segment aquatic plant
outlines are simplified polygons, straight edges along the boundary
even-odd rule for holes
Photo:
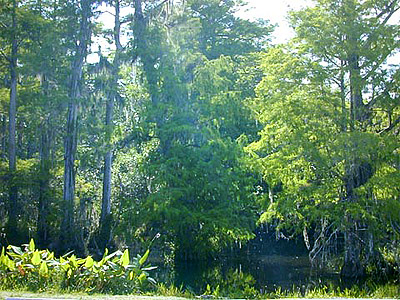
[[[41,291],[49,289],[73,291],[94,292],[118,294],[125,294],[144,290],[150,284],[155,284],[155,280],[150,277],[148,272],[156,268],[145,264],[148,258],[150,250],[148,250],[142,255],[131,258],[130,257],[128,248],[124,252],[118,251],[109,254],[107,248],[100,262],[96,261],[90,256],[83,258],[79,258],[70,253],[60,257],[55,257],[54,253],[48,250],[42,250],[36,249],[33,238],[29,243],[19,247],[11,245],[7,247],[7,251],[3,246],[0,257],[0,284],[3,289],[18,287],[33,291]]]

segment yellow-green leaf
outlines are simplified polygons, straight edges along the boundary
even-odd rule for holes
[[[90,256],[89,255],[86,259],[85,264],[85,268],[89,269],[90,268],[94,265],[94,261],[92,257]]]
[[[129,251],[130,250],[126,249],[120,259],[120,263],[123,267],[127,267],[129,264]]]
[[[47,265],[45,261],[43,261],[40,266],[39,270],[39,274],[42,276],[47,276],[48,274],[48,269]]]
[[[33,265],[39,265],[41,261],[40,253],[36,250],[33,254],[31,261]]]
[[[35,251],[35,244],[33,239],[31,239],[29,245],[29,251],[33,251],[31,252]]]
[[[5,263],[7,267],[10,271],[14,271],[15,269],[15,262],[12,260],[7,256],[5,256]]]
[[[139,263],[140,266],[144,264],[146,261],[149,255],[149,251],[150,252],[148,248],[144,255],[140,258]]]
[[[141,273],[138,278],[139,282],[142,284],[146,278],[146,274],[145,273]]]

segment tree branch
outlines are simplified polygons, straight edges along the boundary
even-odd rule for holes
[[[0,21],[0,26],[5,29],[9,27],[4,23],[5,22]]]
[[[371,75],[375,73],[376,71],[382,64],[391,53],[392,52],[387,52],[389,53],[384,54],[379,61],[374,64],[372,68],[366,75],[362,77],[362,80],[364,80],[368,79]],[[361,66],[361,68],[364,68],[366,66]]]
[[[367,109],[372,109],[372,108],[376,103],[377,101],[381,99],[385,96],[390,97],[389,93],[386,89],[384,92],[379,95],[372,98],[371,101],[370,101],[365,105]]]
[[[113,16],[114,17],[115,17],[115,13],[114,15],[113,13],[109,11],[105,11],[101,13],[107,13]]]
[[[149,20],[154,10],[158,9],[160,7],[165,4],[168,0],[165,0],[155,6],[150,13],[148,17],[145,17],[146,22]]]
[[[11,59],[1,50],[0,51],[0,55],[10,63],[11,63]]]
[[[400,116],[398,117],[397,118],[397,119],[390,124],[389,125],[389,126],[379,132],[379,134],[382,134],[390,131],[400,123]]]
[[[383,16],[388,13],[388,14],[382,22],[382,23],[379,24],[378,27],[384,26],[389,20],[393,15],[394,13],[400,9],[400,6],[396,8],[395,7],[396,3],[397,5],[398,0],[393,0],[384,10],[375,17],[376,19],[377,20],[378,20]],[[371,46],[375,32],[373,32],[368,38],[363,48],[366,49],[367,49]]]

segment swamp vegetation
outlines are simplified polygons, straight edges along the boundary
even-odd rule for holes
[[[273,43],[275,25],[266,20],[249,20],[240,18],[243,0],[0,0],[0,244],[2,248],[0,263],[0,285],[4,290],[13,286],[36,291],[53,290],[123,294],[144,292],[191,296],[202,294],[245,298],[306,295],[337,296],[399,296],[400,267],[400,125],[400,0],[315,0],[307,7],[289,13],[288,18],[295,34],[287,43]],[[286,263],[295,270],[306,268],[308,273],[296,281],[297,271],[280,272],[289,282],[267,277]],[[191,272],[203,281],[188,281]],[[277,254],[280,260],[278,264],[271,263]]]

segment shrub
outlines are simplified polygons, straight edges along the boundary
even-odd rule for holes
[[[142,291],[150,284],[155,284],[155,281],[150,276],[148,272],[156,268],[145,264],[149,255],[148,249],[143,256],[139,255],[130,259],[128,248],[124,252],[118,251],[108,254],[107,248],[101,261],[96,261],[90,256],[83,258],[78,258],[71,253],[58,258],[55,257],[54,253],[47,250],[39,250],[35,248],[35,244],[32,238],[29,244],[22,245],[23,248],[11,245],[7,247],[7,251],[3,246],[0,257],[0,281],[3,288],[13,288],[17,287],[35,291],[52,289],[72,290],[77,291],[122,294]]]

